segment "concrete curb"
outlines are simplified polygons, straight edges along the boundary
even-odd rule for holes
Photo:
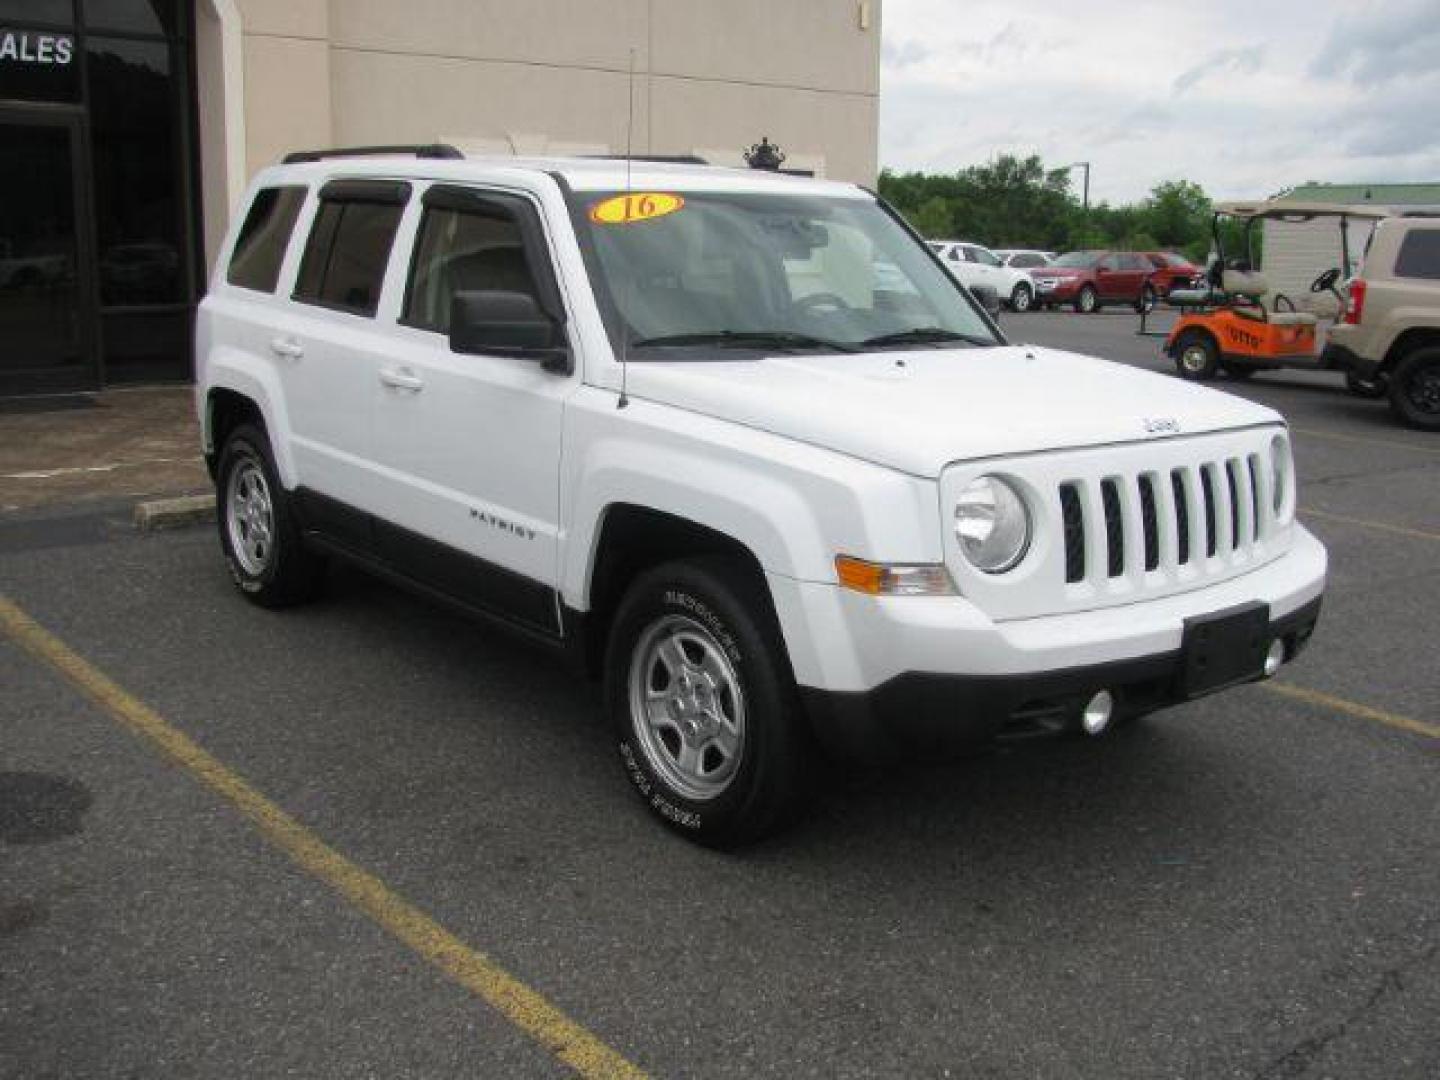
[[[137,503],[134,509],[134,523],[137,530],[146,532],[185,527],[213,522],[215,518],[215,499],[213,494],[196,495],[153,500]]]

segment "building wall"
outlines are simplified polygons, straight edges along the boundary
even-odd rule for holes
[[[743,150],[766,135],[789,155],[788,164],[831,177],[873,184],[877,157],[880,0],[608,0],[604,3],[537,0],[202,0],[201,8],[236,10],[243,49],[243,173],[246,177],[295,148],[349,144],[444,141],[485,152],[623,152],[628,133],[636,154],[699,154],[717,163],[740,164]],[[215,234],[240,194],[206,173],[207,257],[213,262]],[[219,144],[215,116],[202,112],[202,152]],[[206,47],[196,41],[201,86],[206,86]]]

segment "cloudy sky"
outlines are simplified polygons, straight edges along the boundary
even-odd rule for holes
[[[1091,201],[1125,202],[1143,197],[1158,181],[1183,178],[1198,181],[1214,198],[1263,196],[1303,181],[1440,181],[1440,0],[1205,0],[1195,3],[1142,0],[1088,0],[1084,5],[1042,0],[884,0],[879,161],[888,168],[949,172],[1003,153],[1038,153],[1049,166],[1088,159],[1092,164]]]

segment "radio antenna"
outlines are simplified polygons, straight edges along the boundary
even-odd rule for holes
[[[632,176],[632,153],[634,98],[635,51],[632,46],[629,52],[627,88],[627,121],[626,130],[624,215],[627,220],[631,212]],[[620,361],[622,374],[620,391],[616,409],[625,409],[629,403],[627,392],[628,382],[628,347],[631,330],[628,318],[622,309],[620,313]],[[632,302],[634,298],[634,284],[632,276],[629,285]]]

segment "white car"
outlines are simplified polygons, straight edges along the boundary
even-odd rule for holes
[[[1266,406],[1150,372],[1036,346],[1012,345],[888,207],[858,186],[757,171],[607,160],[470,158],[434,145],[379,158],[312,151],[260,172],[222,249],[197,321],[197,412],[216,491],[221,551],[239,592],[265,608],[298,603],[321,589],[327,559],[345,559],[552,651],[601,683],[622,774],[658,820],[706,844],[737,844],[771,831],[801,807],[814,742],[870,761],[1042,726],[1101,734],[1119,720],[1270,675],[1305,646],[1319,618],[1327,553],[1297,520],[1295,471],[1285,421]],[[497,735],[522,719],[489,717]]]
[[[1055,252],[1032,249],[995,249],[994,253],[1006,266],[1027,271],[1045,267],[1058,256]]]
[[[980,245],[962,241],[945,240],[928,242],[949,271],[960,281],[968,287],[983,285],[994,289],[1002,302],[1016,312],[1028,312],[1035,298],[1034,282],[1024,270],[1007,267],[994,252]]]

